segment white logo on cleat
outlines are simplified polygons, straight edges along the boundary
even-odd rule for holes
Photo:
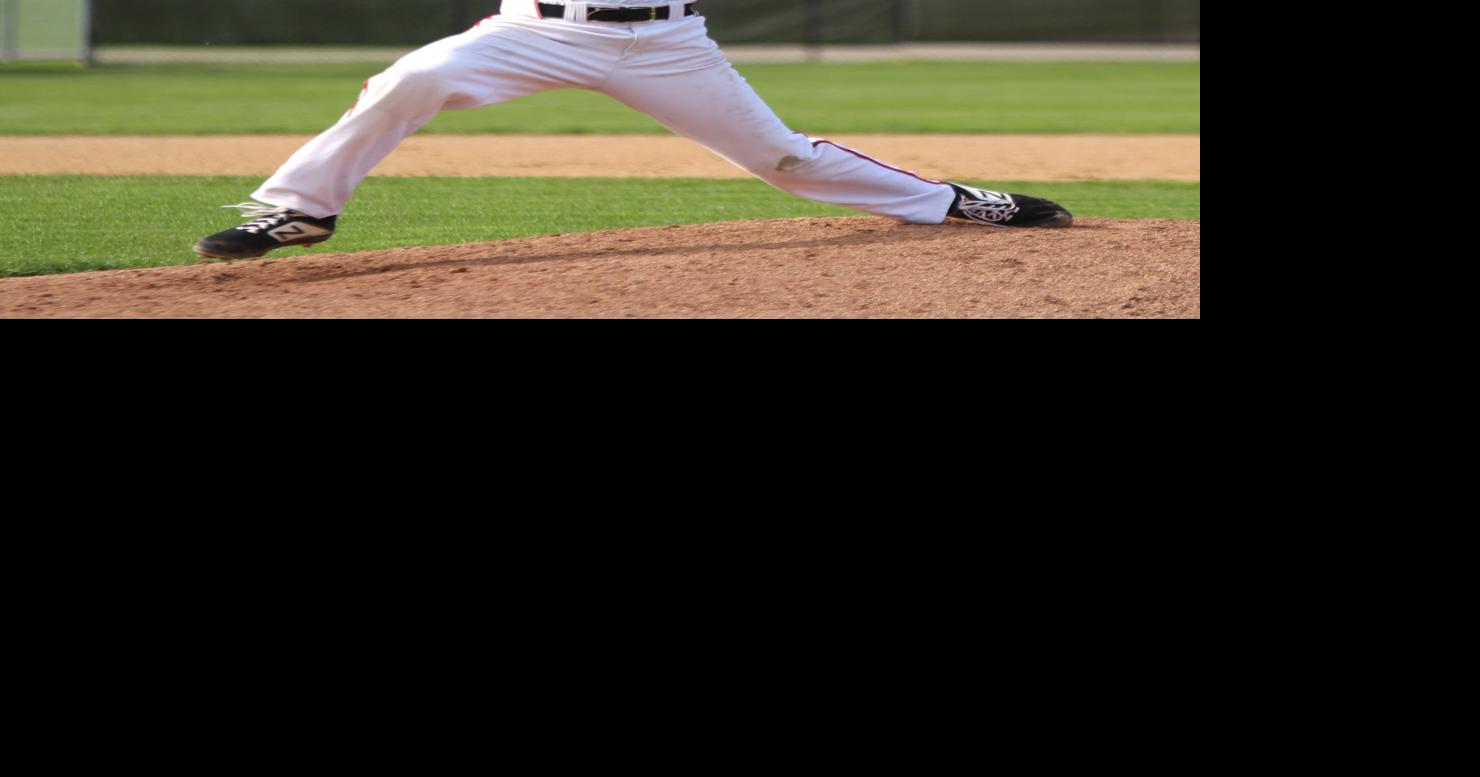
[[[962,195],[957,208],[962,214],[974,220],[994,224],[1005,222],[1021,210],[1008,195],[981,189],[967,189],[971,196]]]
[[[271,231],[267,234],[282,244],[293,240],[331,235],[332,231],[316,226],[299,223],[290,223]]]

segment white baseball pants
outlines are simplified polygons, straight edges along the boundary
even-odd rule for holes
[[[335,125],[302,148],[253,195],[259,201],[320,218],[339,214],[362,179],[404,140],[444,110],[487,106],[550,89],[579,88],[601,92],[647,115],[778,188],[797,195],[911,223],[942,224],[955,196],[948,184],[926,180],[825,140],[814,140],[789,129],[759,97],[708,36],[703,16],[681,17],[682,3],[672,3],[674,19],[636,24],[621,24],[540,18],[535,0],[503,0],[502,12],[469,31],[411,53],[368,82],[359,102]],[[579,3],[567,16],[589,4]]]

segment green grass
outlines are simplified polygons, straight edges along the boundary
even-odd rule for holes
[[[807,133],[916,132],[945,133],[1200,133],[1200,64],[1125,63],[1023,64],[918,62],[832,65],[744,65],[740,69],[790,126]],[[234,134],[317,133],[335,121],[356,98],[363,80],[383,69],[373,64],[295,65],[119,65],[83,70],[68,65],[0,64],[0,134]],[[494,109],[443,113],[427,131],[447,133],[652,133],[663,130],[649,119],[601,95],[577,91],[556,91],[518,100]]]
[[[355,251],[382,248],[459,243],[615,228],[762,218],[857,214],[783,194],[758,181],[685,179],[371,178],[345,213],[340,235],[320,250]],[[217,204],[242,201],[260,180],[240,177],[21,177],[0,177],[0,277],[115,268],[187,264],[199,261],[189,250],[195,238],[239,223],[234,211],[216,209]],[[983,181],[978,184],[1055,198],[1082,216],[1200,218],[1200,183],[1102,182],[1036,183]],[[296,249],[273,254],[287,257],[305,252]]]

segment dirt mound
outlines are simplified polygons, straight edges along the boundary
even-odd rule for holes
[[[1071,230],[1003,230],[967,224],[907,226],[872,217],[739,222],[564,235],[479,244],[308,256],[299,258],[0,280],[0,317],[280,317],[303,318],[406,317],[507,318],[796,317],[1007,318],[1030,317],[1200,317],[1200,222],[1090,219]]]

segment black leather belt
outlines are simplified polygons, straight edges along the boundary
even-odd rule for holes
[[[670,16],[670,7],[666,5],[660,6],[635,6],[616,8],[588,8],[587,21],[623,23],[635,23],[668,20]],[[566,8],[564,4],[548,3],[538,3],[542,18],[564,18]],[[684,17],[698,15],[695,7],[696,3],[685,4]]]

